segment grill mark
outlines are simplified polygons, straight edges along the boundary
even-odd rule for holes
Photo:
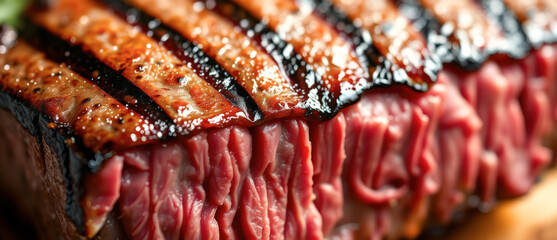
[[[328,0],[303,0],[309,1],[316,5],[314,13],[325,20],[334,28],[339,32],[346,36],[353,45],[355,51],[359,58],[361,64],[371,72],[374,85],[384,86],[388,86],[394,83],[407,85],[417,91],[425,91],[436,81],[437,73],[441,67],[440,61],[434,56],[430,55],[424,56],[427,49],[424,42],[423,48],[417,49],[405,46],[408,50],[412,50],[420,55],[421,61],[415,64],[404,64],[404,56],[398,52],[392,52],[388,49],[393,40],[387,44],[383,44],[373,40],[374,38],[381,37],[386,38],[385,36],[389,34],[394,35],[399,35],[393,32],[386,32],[393,28],[382,27],[383,31],[377,35],[369,32],[375,30],[375,26],[371,29],[364,29],[363,22],[356,26],[353,21],[355,19],[361,20],[367,14],[371,14],[363,9],[358,9],[361,11],[358,17],[349,17],[346,11],[341,11],[346,9],[347,5],[332,2]],[[382,25],[386,25],[384,21],[393,21],[397,19],[383,19]],[[415,33],[419,40],[423,41],[418,33]],[[414,30],[410,28],[405,28],[406,32]],[[350,2],[349,6],[356,3]]]
[[[304,107],[308,109],[308,114],[317,117],[321,117],[327,119],[333,116],[335,113],[332,93],[323,85],[323,81],[309,64],[302,59],[301,55],[294,51],[292,45],[286,42],[266,24],[256,18],[248,12],[234,3],[222,0],[206,1],[205,7],[216,12],[233,23],[261,49],[271,56],[280,69],[283,75],[287,77],[301,94],[306,97]]]
[[[426,38],[430,50],[439,56],[444,63],[448,62],[455,63],[464,69],[469,70],[474,70],[478,69],[488,56],[496,52],[495,50],[473,45],[471,41],[475,36],[469,34],[466,29],[454,28],[451,21],[445,22],[439,18],[441,16],[435,14],[434,10],[423,5],[423,1],[419,0],[392,0],[397,4],[400,11],[403,15],[412,21],[415,28],[421,31]],[[455,30],[459,32],[457,37]]]
[[[465,44],[470,46],[469,42],[455,40],[454,34],[444,21],[440,20],[439,16],[434,16],[434,7],[424,7],[423,3],[435,3],[428,0],[391,0],[398,4],[400,12],[413,21],[415,27],[425,35],[431,50],[441,56],[443,62],[451,62],[459,64],[464,70],[475,70],[488,58],[497,54],[503,54],[514,59],[521,59],[527,56],[532,48],[536,48],[545,43],[552,43],[557,41],[557,26],[552,30],[546,25],[550,22],[542,23],[529,21],[529,16],[534,19],[533,15],[540,14],[551,14],[547,12],[541,13],[533,4],[523,3],[524,7],[516,7],[523,5],[511,3],[521,3],[521,1],[507,0],[470,0],[457,3],[462,3],[474,13],[474,22],[485,22],[488,28],[492,28],[499,32],[501,36],[491,37],[491,41],[483,48],[471,48],[467,51],[463,51],[461,47],[455,47],[453,43],[460,45]],[[477,34],[469,34],[466,38],[473,39]],[[529,8],[535,9],[529,14],[525,14]],[[448,15],[456,21],[459,17]],[[542,4],[540,0],[533,0],[533,2]],[[489,34],[489,29],[482,32]]]
[[[389,63],[379,58],[383,58],[376,47],[373,45],[373,41],[369,32],[357,26],[328,1],[314,0],[315,1],[307,0],[302,0],[315,4],[314,14],[323,19],[342,36],[348,40],[356,54],[360,63],[364,69],[369,69],[368,74],[375,72],[385,67],[384,65]],[[384,80],[374,80],[376,84],[382,84],[389,85],[390,80],[388,75]]]
[[[317,75],[322,81],[322,86],[328,90],[320,101],[328,104],[330,109],[324,112],[336,113],[344,106],[358,100],[361,93],[372,85],[369,79],[350,46],[339,34],[321,19],[309,12],[307,6],[299,7],[295,0],[289,0],[280,2],[276,0],[267,0],[255,2],[248,2],[241,0],[232,0],[236,5],[236,9],[241,9],[259,21],[264,20],[269,29],[275,32],[288,43],[292,45],[294,52],[298,53],[307,64],[312,67]],[[207,5],[220,5],[222,1],[208,1]],[[243,20],[230,16],[238,22]],[[326,118],[333,116],[327,114]],[[269,11],[270,8],[277,11]]]
[[[151,16],[125,2],[118,0],[100,0],[105,4],[119,16],[123,18],[130,24],[141,28],[146,35],[153,38],[161,45],[168,49],[189,67],[198,75],[216,89],[229,101],[244,112],[248,114],[250,120],[254,122],[262,119],[262,112],[251,96],[247,92],[231,75],[212,58],[209,56],[196,44],[183,37],[171,28],[164,24],[158,19]]]
[[[47,58],[55,62],[63,63],[73,71],[79,74],[93,83],[128,108],[142,115],[148,120],[160,127],[162,131],[165,131],[173,124],[171,118],[150,98],[138,88],[117,72],[98,60],[82,51],[81,46],[72,46],[66,42],[42,28],[28,24],[25,33],[22,37],[38,49],[44,52]],[[84,98],[81,103],[83,104],[91,101],[91,98]]]
[[[179,59],[155,41],[118,17],[106,11],[104,7],[88,0],[81,1],[59,0],[57,5],[43,11],[29,11],[29,15],[34,22],[73,44],[78,44],[111,68],[117,71],[149,96],[172,118],[176,125],[169,128],[171,136],[188,134],[203,129],[222,126],[226,124],[247,124],[251,123],[245,113],[228,101],[215,89],[197,75]],[[179,78],[185,78],[179,83],[175,80]]]
[[[75,134],[81,138],[84,145],[93,152],[107,152],[154,141],[159,139],[156,133],[160,130],[141,115],[125,107],[95,85],[67,68],[64,64],[60,65],[47,59],[46,55],[36,50],[22,40],[5,54],[0,55],[0,65],[4,66],[0,71],[0,86],[2,90],[13,96],[26,102],[35,109],[49,116],[55,122],[50,124],[51,128],[71,128]],[[148,131],[143,131],[143,127],[147,127]],[[137,130],[138,125],[142,129]]]

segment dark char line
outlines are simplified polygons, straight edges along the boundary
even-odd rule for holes
[[[464,69],[469,70],[477,70],[487,58],[489,54],[485,51],[476,48],[464,41],[458,41],[456,46],[450,39],[451,35],[455,32],[451,31],[446,31],[447,28],[442,28],[443,24],[439,22],[431,12],[427,9],[417,0],[393,0],[396,4],[403,15],[412,21],[415,28],[419,30],[424,35],[430,50],[439,56],[442,62],[447,63],[455,63]],[[462,45],[466,45],[470,47],[463,48]]]
[[[373,86],[387,87],[394,84],[404,84],[416,91],[427,91],[428,86],[413,82],[408,76],[403,69],[397,67],[390,61],[384,57],[373,43],[373,39],[368,31],[354,24],[347,15],[338,9],[328,0],[301,0],[315,5],[314,14],[320,17],[347,39],[352,46],[360,62],[365,69],[369,69]],[[441,68],[441,64],[437,61],[431,60],[430,62],[436,64],[427,64],[428,69],[424,72],[431,82],[435,82],[437,78],[437,73]]]
[[[374,73],[368,73],[369,84],[355,90],[336,93],[332,93],[324,86],[321,78],[292,48],[292,46],[283,39],[267,25],[236,4],[227,0],[205,0],[206,7],[215,11],[232,22],[273,58],[280,67],[285,75],[301,90],[301,94],[307,97],[308,115],[318,112],[322,119],[329,119],[344,107],[358,100],[360,95],[366,90],[376,87],[386,87],[396,83],[404,83],[419,91],[426,91],[427,87],[409,84],[408,79],[400,78],[390,70],[392,65],[378,51],[373,45],[369,34],[356,26],[343,14],[337,10],[329,3],[324,1],[310,2],[314,7],[314,14],[323,19],[342,35],[352,46],[362,67],[366,70],[372,68]],[[343,29],[338,27],[343,24]]]
[[[278,65],[283,75],[289,79],[300,95],[304,97],[306,110],[308,116],[320,117],[324,119],[331,118],[336,112],[337,107],[333,95],[327,88],[322,85],[323,82],[321,78],[308,63],[303,60],[301,56],[294,51],[292,46],[283,39],[267,25],[236,4],[225,0],[206,0],[205,4],[207,8],[212,10],[229,20],[236,26],[261,49],[271,56],[271,57]]]
[[[39,50],[44,52],[49,59],[55,62],[64,63],[73,71],[79,74],[93,83],[130,109],[142,115],[148,120],[160,127],[162,132],[173,124],[171,118],[150,98],[146,94],[115,70],[109,67],[88,53],[84,52],[80,46],[73,46],[41,27],[27,23],[23,37]]]
[[[241,85],[221,66],[216,61],[210,57],[195,43],[188,40],[171,28],[163,24],[156,18],[120,0],[102,0],[108,7],[130,24],[141,28],[143,32],[157,41],[181,60],[185,62],[195,73],[217,90],[231,103],[245,112],[252,122],[260,121],[263,115],[262,112],[253,99]]]
[[[557,36],[547,31],[543,32],[543,38],[538,39],[534,39],[526,34],[525,27],[521,25],[513,11],[508,8],[502,0],[474,0],[477,5],[482,9],[489,19],[501,29],[505,38],[505,42],[484,50],[473,48],[470,44],[463,41],[457,41],[457,46],[449,39],[454,31],[447,31],[443,28],[443,24],[438,21],[429,10],[425,8],[418,0],[392,0],[397,4],[400,11],[413,22],[414,26],[425,36],[430,49],[440,56],[442,61],[446,63],[455,63],[466,70],[476,70],[491,56],[497,54],[502,54],[514,59],[521,59],[527,56],[532,49],[540,46],[544,43],[549,43],[557,41]],[[467,49],[460,47],[465,44],[468,45]]]

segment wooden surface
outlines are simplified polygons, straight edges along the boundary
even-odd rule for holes
[[[442,239],[457,240],[482,239],[483,240],[527,240],[531,239],[550,240],[557,240],[557,169],[554,168],[546,173],[540,182],[526,195],[516,199],[501,201],[495,209],[488,213],[482,214],[476,214],[450,231],[447,235],[442,237]]]

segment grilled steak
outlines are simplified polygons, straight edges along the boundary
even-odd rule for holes
[[[27,22],[19,34],[5,26],[0,35],[0,139],[8,143],[0,147],[0,189],[25,221],[32,222],[39,238],[52,239],[96,238],[101,239],[308,239],[337,238],[348,239],[415,238],[427,225],[448,224],[456,213],[468,208],[490,209],[496,199],[524,195],[551,160],[552,151],[542,145],[557,119],[557,7],[551,0],[485,0],[481,1],[421,0],[260,0],[163,0],[59,0],[32,4],[26,12]]]

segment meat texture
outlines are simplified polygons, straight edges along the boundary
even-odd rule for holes
[[[45,239],[57,238],[206,239],[355,239],[416,238],[425,226],[449,223],[457,212],[470,207],[487,210],[497,198],[515,197],[526,193],[550,161],[551,151],[542,144],[557,119],[557,48],[551,39],[557,13],[551,1],[531,0],[535,17],[524,12],[523,4],[510,0],[462,1],[390,0],[245,1],[180,1],[172,0],[80,1],[60,0],[47,7],[32,7],[27,11],[34,28],[14,44],[0,46],[0,88],[0,115],[0,137],[34,150],[25,155],[23,149],[0,147],[0,154],[15,160],[0,162],[21,172],[27,181],[47,171],[47,176],[20,185],[53,206],[43,209],[36,222]],[[146,114],[133,104],[132,90],[119,89],[125,96],[115,96],[110,87],[131,86],[150,100],[152,114]],[[40,32],[48,41],[73,50],[60,59],[49,55],[49,44],[31,44]],[[61,151],[50,150],[43,132],[60,132]],[[69,55],[86,56],[98,62],[93,67],[81,69]],[[55,159],[70,154],[86,159],[88,152],[96,159],[75,162]],[[77,214],[65,216],[75,198],[80,200]],[[56,228],[44,229],[49,215],[57,216]],[[84,178],[74,181],[71,166],[78,166]],[[8,133],[11,125],[18,125],[19,139]],[[3,184],[2,188],[15,196],[23,192]],[[25,123],[21,108],[36,114]],[[23,213],[33,207],[31,202],[20,203]],[[42,119],[38,131],[27,122]],[[116,81],[114,85],[103,85],[99,79]],[[536,39],[535,30],[543,31],[543,39]],[[76,183],[81,191],[71,191]],[[502,11],[492,9],[498,3]],[[27,168],[24,161],[35,163]]]
[[[311,198],[313,169],[311,160],[308,129],[305,123],[298,121],[284,121],[286,122],[265,125],[251,130],[237,127],[220,129],[197,135],[186,140],[148,149],[132,150],[124,155],[125,166],[122,175],[121,199],[119,205],[123,220],[128,223],[123,226],[133,239],[151,239],[156,238],[177,239],[229,239],[248,238],[252,239],[306,237],[320,238],[321,218]],[[261,149],[252,153],[251,149]]]

